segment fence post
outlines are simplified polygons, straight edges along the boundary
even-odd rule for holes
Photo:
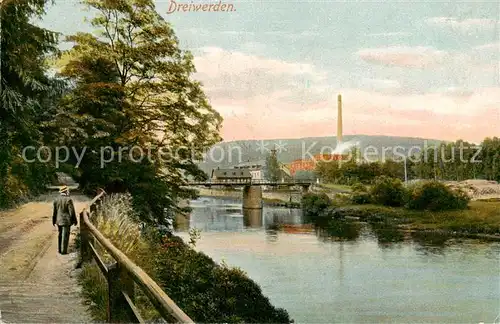
[[[88,262],[92,260],[92,256],[89,245],[90,238],[89,231],[84,219],[84,213],[86,212],[85,210],[80,213],[79,217],[80,233],[80,267],[84,262]]]
[[[108,295],[107,318],[109,323],[117,323],[123,321],[123,316],[128,316],[127,320],[130,322],[136,322],[136,318],[122,293],[122,291],[128,295],[133,303],[135,300],[135,285],[133,280],[123,266],[116,262],[108,267],[108,274],[107,278],[108,284]]]

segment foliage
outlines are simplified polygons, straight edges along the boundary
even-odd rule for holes
[[[82,296],[84,300],[90,302],[89,311],[95,321],[105,322],[107,318],[108,285],[105,277],[101,273],[99,267],[95,264],[85,264],[82,269],[78,277],[80,285],[82,286]]]
[[[189,245],[194,248],[196,246],[196,242],[201,238],[201,230],[200,230],[196,228],[191,228],[189,231],[190,240],[189,241]]]
[[[382,222],[396,225],[401,224],[405,224],[413,229],[434,231],[436,230],[453,232],[464,235],[475,234],[485,234],[496,235],[500,234],[500,213],[498,213],[500,206],[500,202],[487,202],[471,201],[467,209],[442,211],[416,210],[400,207],[391,207],[375,205],[348,206],[338,210],[343,213],[341,214],[360,217],[360,219],[371,223],[383,221]]]
[[[191,53],[179,49],[179,43],[170,24],[158,13],[152,0],[85,0],[85,4],[98,13],[91,23],[97,30],[93,33],[78,33],[67,38],[76,45],[64,54],[65,63],[60,74],[69,79],[76,86],[61,102],[61,110],[56,118],[45,126],[62,135],[51,140],[76,147],[80,150],[87,147],[84,159],[80,166],[79,182],[85,191],[92,192],[99,186],[110,192],[130,192],[134,200],[134,205],[143,221],[152,224],[168,224],[166,209],[172,213],[187,211],[177,205],[178,200],[195,198],[196,192],[185,188],[187,177],[203,180],[206,176],[198,167],[196,163],[207,149],[221,140],[218,133],[222,118],[209,104],[199,82],[193,81],[191,77],[195,70]],[[110,162],[102,166],[99,159],[101,154]],[[70,162],[74,166],[76,161],[74,156]]]
[[[352,160],[346,162],[339,161],[319,162],[316,168],[316,172],[323,181],[332,183],[341,184],[352,185],[358,182],[365,184],[372,184],[375,178],[383,175],[404,180],[404,167],[403,162],[389,159],[383,162],[374,162],[358,163],[354,160]],[[414,175],[411,172],[410,177]],[[410,161],[407,163],[411,165]]]
[[[438,211],[443,210],[448,210],[463,209],[467,208],[470,199],[465,192],[460,189],[456,189],[454,190],[442,183],[437,181],[430,181],[414,187],[411,191],[408,205],[409,209]]]
[[[404,187],[402,182],[398,179],[390,178],[385,176],[381,176],[376,178],[373,185],[370,190],[370,194],[373,201],[375,203],[394,207],[403,206],[407,197],[407,193]]]
[[[267,298],[263,296],[260,287],[246,276],[241,270],[218,265],[205,254],[197,252],[179,238],[171,234],[161,235],[158,230],[150,226],[140,229],[132,205],[132,198],[128,195],[113,195],[106,198],[93,221],[101,232],[132,260],[143,269],[156,281],[184,312],[197,322],[238,323],[244,322],[289,323],[290,319],[286,311],[272,306]],[[103,321],[106,317],[107,290],[106,283],[97,266],[85,266],[80,278],[83,288],[83,294],[87,301],[92,302],[91,310],[95,320]],[[137,288],[138,298],[137,306],[146,320],[156,320],[158,315]],[[199,230],[192,230],[189,234],[194,242],[199,236]],[[109,258],[101,248],[98,253],[105,256],[105,261]]]
[[[351,188],[352,192],[366,192],[368,191],[366,186],[363,184],[359,182],[354,184],[353,184]]]
[[[266,157],[265,176],[269,181],[275,182],[279,181],[281,173],[280,165],[275,150],[272,150],[268,156]]]
[[[352,203],[355,204],[368,204],[372,201],[370,193],[368,191],[367,187],[361,183],[357,183],[352,186],[352,192],[350,198]]]
[[[286,311],[282,309],[277,309],[272,306],[267,298],[263,296],[260,287],[246,276],[244,272],[238,269],[217,265],[209,257],[190,248],[178,237],[173,236],[164,239],[164,248],[160,249],[155,259],[157,278],[168,295],[196,322],[216,323],[289,323],[290,319]]]
[[[57,35],[51,31],[35,26],[31,21],[42,16],[47,2],[43,0],[27,0],[25,1],[6,1],[0,5],[1,47],[0,56],[1,67],[0,80],[1,99],[0,112],[0,207],[6,207],[27,196],[40,193],[51,179],[54,170],[48,165],[37,162],[28,163],[22,157],[23,149],[28,146],[40,146],[42,139],[39,123],[44,120],[51,117],[52,108],[64,85],[47,75],[47,67],[44,62],[46,56],[56,53]],[[28,159],[33,158],[33,152],[29,151]]]
[[[408,179],[434,179],[460,181],[470,179],[483,179],[500,181],[500,137],[484,138],[481,144],[477,145],[459,140],[449,143],[422,148],[421,152],[407,157],[407,173]],[[357,163],[353,160],[346,162],[333,161],[317,163],[316,172],[323,182],[352,185],[356,180],[368,185],[373,182],[377,176],[385,176],[404,180],[404,162],[401,157],[390,157],[382,161],[365,163]]]
[[[331,199],[324,193],[319,194],[311,193],[307,193],[302,196],[301,202],[303,214],[305,219],[311,220],[315,219],[324,213],[328,208],[332,206]]]
[[[435,147],[431,147],[420,155],[420,161],[415,166],[415,170],[416,176],[422,179],[435,179],[460,181],[468,179],[483,179],[500,181],[500,170],[499,166],[500,148],[500,138],[496,137],[492,138],[485,138],[480,145],[476,145],[460,140]]]

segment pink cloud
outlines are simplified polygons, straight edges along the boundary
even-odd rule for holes
[[[405,136],[453,140],[460,138],[471,141],[480,141],[486,137],[500,134],[500,106],[495,104],[495,100],[500,100],[500,88],[478,90],[467,99],[455,102],[445,94],[414,96],[396,96],[386,95],[382,98],[378,94],[345,89],[338,89],[343,95],[343,114],[344,134],[361,134],[374,135]],[[258,102],[237,103],[239,107],[244,106],[246,111],[244,115],[228,117],[224,120],[222,133],[225,140],[287,138],[294,138],[336,135],[336,100],[327,100],[313,107],[303,107],[301,111],[292,105],[275,109],[267,109]],[[450,106],[432,108],[445,102]],[[217,102],[213,107],[217,110]]]
[[[362,49],[357,52],[357,55],[363,60],[369,63],[400,67],[417,68],[422,68],[434,65],[440,62],[445,57],[446,52],[427,47],[410,47],[392,46],[394,47],[380,48]]]
[[[230,52],[211,47],[195,58],[198,74],[210,99],[212,106],[224,116],[222,135],[225,140],[291,138],[322,136],[332,136],[336,135],[337,93],[343,96],[344,134],[407,136],[453,140],[460,138],[471,141],[478,141],[486,137],[500,134],[500,87],[491,88],[463,89],[459,87],[449,87],[422,94],[409,94],[334,87],[326,82],[326,74],[312,65],[268,59],[237,52]],[[406,52],[393,49],[388,51],[378,51],[380,55],[371,56],[382,62],[416,67],[429,64],[441,56],[441,52],[424,48],[414,51],[414,60],[410,62],[402,56]],[[398,89],[398,80],[376,79],[364,80],[379,87]],[[312,81],[311,87],[304,88],[303,79]]]

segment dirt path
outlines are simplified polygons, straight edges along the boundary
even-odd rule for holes
[[[68,255],[59,255],[57,251],[57,229],[53,227],[51,222],[52,210],[52,201],[34,202],[26,204],[17,209],[8,212],[0,213],[0,309],[1,315],[0,322],[13,323],[72,323],[92,322],[79,295],[79,286],[76,282],[74,267],[76,263],[77,253],[71,243]],[[89,199],[81,196],[72,196],[78,213]],[[70,240],[74,240],[78,227],[72,227]]]

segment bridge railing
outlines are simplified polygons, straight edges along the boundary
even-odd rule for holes
[[[198,181],[191,181],[187,183],[190,184],[211,185],[209,184],[217,185],[221,185],[228,184],[226,185],[238,184],[245,185],[245,184],[249,185],[253,184],[280,185],[282,184],[287,185],[293,184],[294,185],[309,185],[313,183],[313,181],[307,180],[294,180],[276,181],[272,181],[264,179],[240,180],[234,179],[226,179],[222,180],[218,180]]]
[[[107,322],[117,322],[117,313],[126,310],[130,322],[137,323],[146,323],[134,303],[135,299],[135,283],[140,287],[162,317],[170,323],[173,319],[178,322],[185,323],[194,323],[168,296],[156,282],[122,252],[117,248],[90,222],[89,217],[93,215],[99,207],[105,194],[103,189],[80,214],[80,233],[81,237],[80,252],[80,265],[86,262],[90,262],[95,261],[106,279],[108,284]],[[110,265],[106,265],[102,260],[95,247],[95,240],[114,258],[115,262]]]

